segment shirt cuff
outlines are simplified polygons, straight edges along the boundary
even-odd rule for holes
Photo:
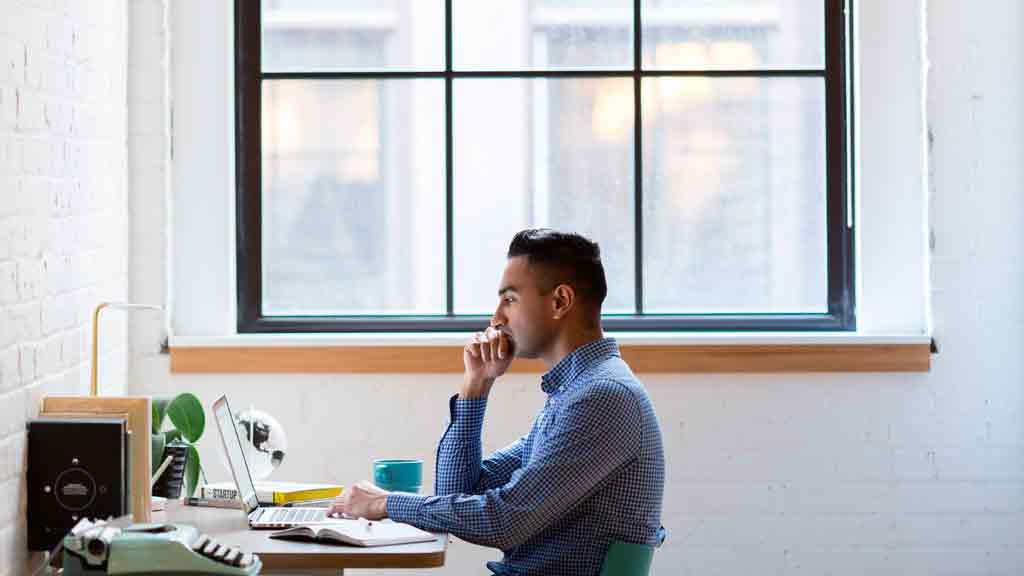
[[[397,522],[412,524],[416,524],[420,508],[426,497],[421,495],[406,493],[392,493],[387,496],[386,507],[388,517]]]
[[[450,418],[451,426],[461,431],[478,431],[482,429],[487,402],[487,398],[473,399],[459,399],[458,395],[453,395],[450,401]]]

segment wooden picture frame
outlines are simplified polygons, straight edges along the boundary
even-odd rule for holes
[[[130,479],[132,514],[134,522],[151,522],[151,401],[150,397],[104,397],[82,396],[48,396],[41,399],[39,416],[75,418],[112,417],[124,418],[131,435],[130,458]]]

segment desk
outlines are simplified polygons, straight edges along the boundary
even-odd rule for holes
[[[438,534],[434,541],[393,546],[363,547],[324,544],[271,539],[267,536],[274,530],[250,530],[241,510],[186,506],[178,502],[168,502],[166,511],[153,513],[153,522],[172,522],[190,524],[221,542],[259,555],[263,563],[263,573],[341,574],[345,568],[427,568],[443,566],[449,538],[447,534]]]

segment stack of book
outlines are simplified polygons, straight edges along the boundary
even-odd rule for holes
[[[327,484],[263,481],[257,481],[255,485],[257,499],[261,505],[278,506],[315,505],[319,503],[327,504],[342,492],[343,486],[334,484]],[[195,497],[187,498],[187,505],[234,508],[241,508],[236,487],[233,482],[218,482],[201,485]]]

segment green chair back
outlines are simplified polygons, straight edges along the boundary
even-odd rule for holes
[[[648,576],[654,553],[654,547],[649,545],[628,543],[620,541],[614,541],[609,548],[602,567],[601,576]]]

